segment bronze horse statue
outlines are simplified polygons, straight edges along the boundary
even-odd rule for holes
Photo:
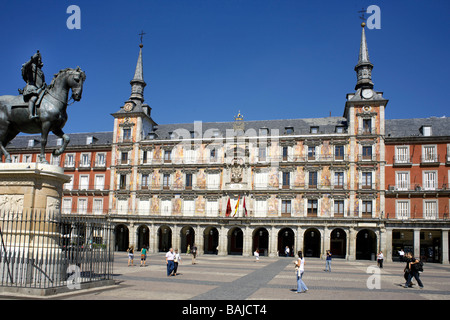
[[[57,156],[63,153],[70,140],[69,136],[65,134],[62,130],[68,118],[66,110],[68,105],[68,101],[69,91],[72,91],[72,99],[80,102],[82,94],[83,84],[86,78],[85,74],[79,67],[75,69],[68,68],[60,71],[55,75],[50,85],[46,87],[39,99],[40,102],[37,108],[38,118],[30,119],[30,114],[27,103],[24,100],[22,95],[15,96],[9,95],[0,96],[0,158],[2,152],[5,156],[5,162],[11,162],[11,158],[6,149],[7,144],[21,132],[31,134],[41,133],[41,148],[38,162],[47,163],[45,159],[45,149],[49,132],[51,131],[57,136],[63,139],[63,143],[61,147],[53,151],[53,155]]]

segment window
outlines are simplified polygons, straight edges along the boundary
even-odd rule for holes
[[[317,188],[317,172],[315,171],[311,171],[313,172],[309,172],[309,188]]]
[[[64,166],[67,167],[74,167],[75,165],[75,154],[73,153],[69,153],[65,155],[65,162]]]
[[[123,142],[127,142],[131,141],[131,128],[123,128],[123,134],[122,139],[123,137]]]
[[[214,148],[210,150],[210,162],[216,162],[217,160],[217,152],[215,148]]]
[[[19,155],[11,155],[11,159],[12,163],[19,163]]]
[[[432,131],[431,126],[422,126],[422,132],[423,136],[430,136],[432,135]]]
[[[128,152],[122,152],[121,155],[121,164],[128,164]]]
[[[23,159],[22,162],[25,163],[31,163],[32,161],[32,155],[23,155],[22,158]]]
[[[405,200],[398,200],[396,206],[396,218],[399,219],[405,219],[409,218],[409,211],[410,213],[409,205],[409,201]]]
[[[362,201],[362,215],[363,217],[367,217],[371,218],[372,216],[372,201]]]
[[[104,175],[95,175],[95,181],[94,188],[97,190],[103,190],[104,188]]]
[[[423,146],[422,153],[422,162],[435,162],[437,161],[437,157],[436,146],[434,145],[430,146]]]
[[[363,146],[362,149],[362,159],[365,160],[372,160],[372,146]]]
[[[335,172],[334,177],[334,187],[337,188],[343,188],[344,184],[344,172]]]
[[[361,188],[364,189],[371,189],[372,187],[372,172],[362,172]]]
[[[79,185],[79,189],[82,190],[88,190],[89,188],[89,175],[81,175],[80,178]]]
[[[192,175],[191,173],[187,173],[186,176],[186,185],[185,183],[186,189],[192,189]]]
[[[150,174],[142,174],[141,179],[141,189],[148,189],[149,175]]]
[[[106,154],[104,153],[97,153],[96,156],[96,161],[95,166],[98,167],[105,167],[106,165]]]
[[[294,131],[293,127],[286,127],[285,129],[285,133],[288,134],[293,134],[294,132]]]
[[[315,146],[308,146],[308,160],[315,160],[316,158],[316,150]]]
[[[83,198],[79,199],[78,200],[78,211],[77,209],[78,214],[86,214],[87,212],[87,199]]]
[[[163,174],[163,189],[169,189],[170,178],[170,174]]]
[[[260,135],[267,136],[269,135],[269,129],[267,128],[261,128],[260,131]]]
[[[344,200],[335,200],[334,203],[334,216],[337,217],[343,217],[344,215]]]
[[[164,150],[164,162],[169,163],[167,162],[171,162],[171,150]]]
[[[435,171],[424,171],[423,174],[423,186],[425,190],[435,190],[437,187],[437,172]]]
[[[281,215],[287,217],[285,216],[289,217],[291,214],[291,200],[282,200]]]
[[[62,213],[65,214],[70,214],[72,210],[72,199],[70,198],[63,198],[62,209]]]
[[[63,189],[68,190],[73,190],[73,186],[74,176],[72,175],[69,176],[71,177],[70,181],[64,184]]]
[[[90,154],[88,153],[82,153],[80,157],[80,167],[90,167]]]
[[[318,208],[318,200],[313,199],[309,199],[311,200],[308,200],[307,209],[307,216],[310,217],[317,216]]]
[[[409,189],[409,172],[397,172],[396,181],[396,189],[400,191],[404,191]]]
[[[93,214],[102,214],[103,212],[103,200],[101,199],[93,199]]]
[[[425,200],[424,203],[424,219],[435,219],[438,217],[437,204],[437,200]]]
[[[258,152],[258,157],[259,161],[266,161],[266,147],[260,146]]]
[[[310,133],[315,134],[317,134],[319,131],[319,127],[315,126],[314,126],[310,128]]]
[[[394,162],[398,164],[403,163],[410,163],[409,148],[408,146],[396,146],[396,151],[395,160]]]
[[[142,153],[142,163],[144,163],[144,164],[148,162],[148,152],[145,150],[143,150]]]
[[[127,175],[125,174],[120,174],[119,177],[119,189],[123,190],[127,188]]]
[[[282,149],[282,151],[283,161],[287,161],[288,159],[288,148],[287,146],[283,146]]]
[[[336,133],[344,133],[344,127],[342,126],[336,126],[336,131],[335,129]]]
[[[342,145],[339,145],[335,146],[335,160],[344,160],[344,146]]]
[[[290,172],[282,172],[282,181],[283,183],[282,188],[285,189],[289,189],[290,185]]]
[[[51,161],[50,161],[52,165],[59,166],[60,162],[60,156],[56,156],[52,154],[51,155]]]
[[[368,134],[372,132],[372,120],[370,119],[363,119],[363,124],[362,122],[363,128],[363,134]]]

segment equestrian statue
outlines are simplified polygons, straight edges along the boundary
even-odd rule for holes
[[[80,101],[82,94],[83,84],[86,78],[85,73],[78,67],[75,69],[68,68],[60,71],[55,75],[51,83],[47,86],[42,68],[43,66],[41,55],[38,50],[26,63],[22,65],[22,76],[27,85],[24,88],[19,90],[20,95],[15,96],[11,95],[0,96],[0,160],[2,153],[5,157],[5,162],[11,162],[11,158],[6,149],[7,144],[21,132],[31,134],[41,133],[41,146],[39,158],[39,162],[44,163],[48,163],[45,159],[45,149],[47,142],[48,135],[50,131],[64,140],[60,148],[54,150],[52,155],[57,156],[63,153],[70,140],[68,136],[62,130],[68,118],[66,110],[68,105],[69,90],[72,92],[71,98],[75,101]]]

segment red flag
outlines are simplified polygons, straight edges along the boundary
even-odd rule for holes
[[[247,216],[247,212],[245,200],[245,196],[244,199],[243,203],[243,207],[244,211],[246,217]]]
[[[230,216],[231,212],[231,208],[230,199],[229,197],[226,211],[226,215],[227,217]]]

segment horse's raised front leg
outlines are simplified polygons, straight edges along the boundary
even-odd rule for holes
[[[64,133],[61,129],[56,129],[58,130],[51,131],[58,137],[63,139],[63,143],[61,147],[53,151],[53,155],[56,156],[58,156],[62,154],[65,150],[67,146],[70,141],[70,139],[68,135]]]

